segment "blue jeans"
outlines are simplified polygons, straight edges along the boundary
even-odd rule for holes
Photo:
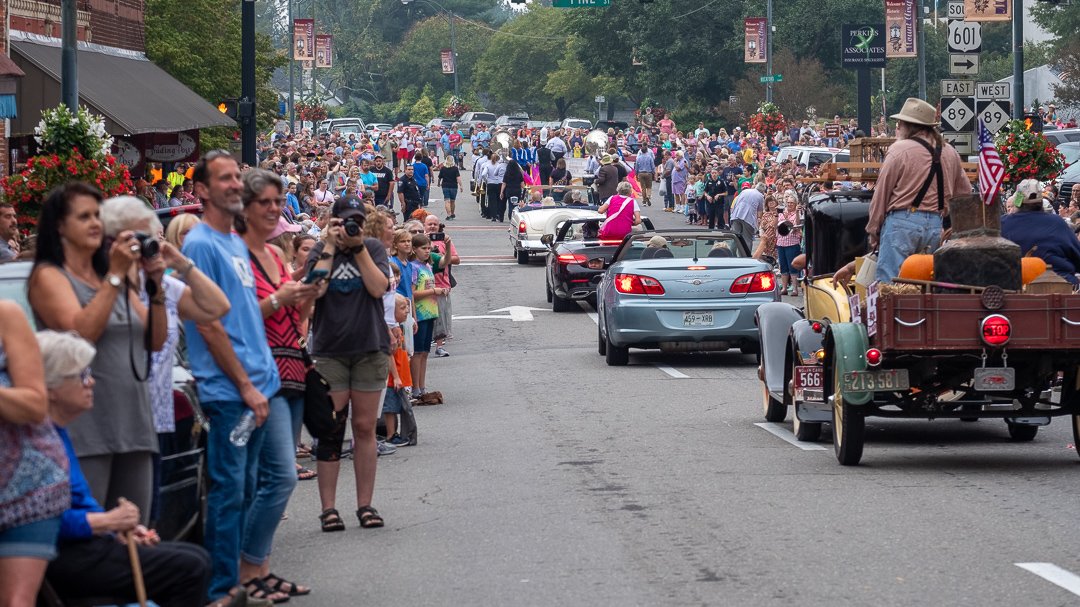
[[[256,565],[262,564],[270,553],[274,534],[284,512],[290,496],[298,480],[295,468],[294,424],[289,402],[281,395],[269,399],[269,414],[261,429],[264,435],[262,443],[254,462],[249,461],[245,489],[244,509],[246,513],[240,553],[244,562]]]
[[[246,407],[242,401],[210,401],[202,404],[211,424],[208,440],[208,473],[211,481],[207,501],[207,518],[205,522],[205,547],[211,555],[212,575],[209,596],[211,600],[225,596],[232,587],[238,584],[238,573],[242,534],[246,520],[245,495],[249,465],[254,466],[265,439],[265,426],[256,429],[245,447],[237,447],[230,442],[229,436]]]
[[[900,266],[907,257],[913,254],[932,253],[941,245],[942,218],[937,212],[915,211],[895,211],[887,215],[880,231],[878,261],[876,279],[882,282],[891,282],[899,273]]]

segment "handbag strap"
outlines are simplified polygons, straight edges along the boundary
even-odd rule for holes
[[[292,306],[285,306],[286,317],[294,333],[301,355],[306,367],[310,368],[314,364],[306,348],[306,341],[300,334],[296,320],[293,315],[291,310]],[[249,256],[256,268],[263,276],[272,287],[276,290],[280,287],[281,283],[274,282],[253,252],[249,248]]]

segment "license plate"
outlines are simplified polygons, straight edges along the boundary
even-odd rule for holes
[[[695,326],[714,326],[714,316],[713,312],[684,312],[684,326],[690,327]]]
[[[823,389],[823,368],[819,366],[796,366],[794,370],[794,387],[797,389]]]
[[[1003,367],[1001,368],[975,368],[974,373],[973,386],[974,390],[986,392],[995,391],[1010,391],[1014,390],[1016,381],[1014,368]]]
[[[906,390],[910,387],[908,369],[883,369],[881,370],[846,372],[842,378],[842,390],[849,392],[864,392],[887,391]]]

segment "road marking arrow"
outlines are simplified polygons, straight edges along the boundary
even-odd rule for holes
[[[531,311],[543,311],[546,309],[524,306],[511,306],[490,311],[490,313],[506,312],[509,313],[511,319],[516,322],[523,321],[531,321],[534,319]]]

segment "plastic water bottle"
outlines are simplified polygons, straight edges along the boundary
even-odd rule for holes
[[[243,447],[247,445],[256,426],[254,411],[247,409],[242,415],[239,421],[230,434],[229,440],[234,446]]]

